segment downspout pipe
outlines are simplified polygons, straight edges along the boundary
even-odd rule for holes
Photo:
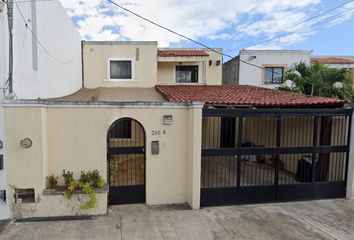
[[[7,0],[7,12],[8,18],[9,38],[9,69],[7,82],[8,88],[8,92],[9,94],[13,93],[13,14],[14,10],[13,5],[13,0]]]

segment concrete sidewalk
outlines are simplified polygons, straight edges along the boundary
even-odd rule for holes
[[[211,239],[233,239],[274,240],[297,239],[301,240],[314,239],[353,239],[354,233],[354,201],[342,199],[338,200],[327,200],[307,202],[237,206],[204,208],[200,210],[190,210],[181,205],[161,206],[129,205],[112,207],[108,216],[96,217],[92,220],[22,223],[10,223],[0,236],[0,240],[43,239],[63,240],[80,239],[88,240],[95,239],[99,240],[112,239],[122,240],[145,239],[181,239],[185,240],[192,239],[206,240]]]

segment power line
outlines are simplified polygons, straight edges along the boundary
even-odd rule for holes
[[[354,1],[354,0],[349,0],[351,1],[346,2],[335,7],[327,10],[323,12],[309,18],[303,21],[289,27],[287,28],[292,28],[299,25],[304,23],[321,16],[327,13],[342,7]]]
[[[321,20],[322,21],[317,22],[310,26],[312,27],[323,24],[324,23],[332,21],[344,16],[354,13],[352,8],[351,10],[344,13],[340,13],[329,17]],[[310,31],[308,30],[304,31],[299,31],[301,32],[295,31],[291,32],[282,34],[278,36],[268,39],[261,41],[255,42],[254,44],[250,45],[249,44],[246,48],[250,47],[264,43],[278,39],[284,37],[297,33],[306,33]],[[318,29],[312,31],[317,31],[321,29],[322,28],[318,28]],[[228,50],[232,50],[234,49],[230,49]],[[236,49],[238,48],[233,48]]]
[[[312,27],[328,22],[336,19],[343,16],[348,15],[348,12],[344,13],[340,13],[329,17],[321,20],[322,21],[316,22],[313,24],[309,26]],[[247,46],[246,48],[249,47],[264,43],[287,36],[298,32],[296,31],[291,31],[293,32],[286,33],[272,38],[261,41],[255,42],[252,44]],[[349,14],[352,13],[353,8],[352,10],[349,11]],[[302,31],[305,32],[309,32],[307,31]]]
[[[344,3],[332,8],[320,13],[302,21],[295,24],[291,26],[287,27],[287,29],[293,28],[307,22],[324,15],[330,12],[340,8],[352,2],[354,2],[354,0],[350,0],[350,1]],[[245,48],[246,48],[260,44],[270,41],[272,41],[276,39],[296,33],[296,31],[293,31],[289,33],[285,33],[272,38],[257,41],[247,44],[247,47],[242,47]],[[323,19],[319,22],[316,23],[316,22],[311,25],[312,26],[319,25],[317,24],[322,22],[321,21],[327,19],[326,17],[325,19]],[[240,48],[231,48],[226,50],[226,52],[228,52],[232,50],[236,50]],[[334,16],[330,16],[332,17],[336,16],[335,14]]]
[[[59,63],[65,64],[70,62],[73,61],[76,55],[76,54],[70,59],[63,61],[62,61],[58,59],[48,51],[38,38],[36,35],[28,25],[26,19],[23,14],[17,2],[18,1],[14,1],[22,19],[23,19],[26,29],[28,29],[38,44],[51,59]],[[49,0],[52,1],[54,0]]]
[[[234,57],[228,54],[223,53],[216,50],[210,47],[203,43],[197,41],[187,36],[177,32],[167,27],[161,25],[145,17],[141,16],[141,15],[130,10],[110,0],[107,0],[107,1],[120,8],[134,15],[139,18],[167,31],[172,33],[176,35],[186,39],[196,44],[204,47],[214,52],[223,56],[225,56],[231,59],[235,58]],[[256,67],[263,70],[268,71],[268,70],[262,67],[255,64],[250,63],[246,61],[239,59],[239,61],[249,65],[252,66]],[[284,75],[282,74],[278,74],[282,76]]]
[[[340,13],[337,14],[326,18],[321,20],[321,21],[318,22],[311,26],[321,25],[319,24],[321,24],[335,20],[339,18],[353,13],[354,12],[354,8],[352,9],[351,9],[347,11]]]
[[[21,1],[16,1],[18,4],[19,3],[24,3],[39,2],[48,2],[59,1],[57,0],[19,0]],[[13,1],[16,2],[15,1],[15,0]]]

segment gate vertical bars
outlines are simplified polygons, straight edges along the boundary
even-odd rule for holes
[[[280,157],[279,153],[276,153],[275,162],[275,173],[274,178],[275,190],[275,200],[279,199],[278,198],[277,193],[278,193],[277,188],[278,190],[279,180],[279,175],[280,165],[279,160],[280,162]],[[281,121],[282,119],[280,115],[278,117],[277,115],[276,132],[276,146],[277,148],[280,147],[281,135],[281,131],[282,123]]]
[[[315,148],[313,148],[312,159],[312,188],[314,188],[314,186],[316,179],[316,164],[317,154],[315,150]],[[319,117],[314,117],[313,134],[313,147],[316,147],[318,142],[318,129]],[[313,192],[312,193],[312,197],[314,197]]]
[[[351,147],[350,146],[351,140],[352,135],[351,137],[352,120],[352,114],[348,116],[349,120],[347,131],[347,146]],[[348,179],[349,165],[349,159],[350,161],[349,150],[346,154],[346,158],[345,175],[345,181],[346,183]]]
[[[236,173],[237,179],[237,187],[239,188],[241,184],[241,153],[238,153],[237,162],[237,175]],[[238,138],[238,148],[242,147],[241,146],[242,135],[243,125],[243,117],[241,116],[238,117],[239,121]]]
[[[130,118],[121,118],[114,122],[109,129],[107,135],[107,156],[109,187],[109,204],[118,204],[141,203],[145,202],[145,132],[143,126],[135,120]],[[143,166],[144,171],[141,170]]]
[[[308,168],[304,170],[307,176],[311,175],[309,183],[320,190],[321,184],[332,184],[330,190],[340,185],[333,185],[339,178],[337,174],[345,161],[345,181],[347,181],[349,153],[348,155],[350,132],[351,119],[352,109],[225,109],[219,108],[217,109],[203,109],[203,119],[228,117],[234,120],[238,119],[238,135],[233,137],[238,140],[234,147],[223,148],[219,146],[205,146],[208,144],[203,144],[202,155],[204,159],[208,159],[209,166],[201,171],[210,173],[208,175],[204,174],[203,182],[210,181],[210,177],[221,183],[208,189],[202,189],[202,198],[212,197],[208,192],[210,189],[214,196],[218,196],[221,204],[225,203],[230,204],[230,200],[226,200],[221,198],[231,194],[240,193],[239,189],[246,189],[245,187],[264,187],[267,183],[262,175],[268,176],[270,172],[264,170],[256,165],[249,165],[248,171],[252,176],[242,176],[247,169],[243,167],[243,156],[258,162],[258,156],[275,156],[274,166],[274,186],[277,188],[280,182],[280,173],[282,170],[282,189],[292,183],[295,187],[304,186],[308,183],[297,184],[289,179],[283,169],[284,163],[280,166],[281,156],[294,167],[293,163],[303,154],[312,154],[311,161],[311,169]],[[320,117],[326,117],[335,123],[330,142],[318,146],[318,124]],[[316,182],[316,158],[317,154],[329,154],[329,158],[330,171],[323,173],[329,175],[326,182]],[[265,146],[253,146],[243,147],[241,143],[244,137],[243,132],[248,133],[249,136],[257,141],[263,135],[263,131],[262,127],[265,127]],[[271,126],[262,126],[262,119],[258,117],[269,117],[277,120],[276,125],[276,144],[272,145],[269,141],[271,140],[272,130]],[[213,134],[205,135],[204,141],[217,141],[218,122],[213,120],[212,125],[204,126],[208,121],[205,120],[203,126],[204,130],[208,129]],[[298,129],[291,127],[286,136],[282,132],[282,128],[292,124],[296,125]],[[233,171],[237,173],[236,187],[229,183],[234,182],[230,178],[235,175],[229,173]],[[234,157],[231,156],[237,156],[236,169],[231,163],[232,169],[230,169],[230,163]],[[203,199],[202,205],[218,205],[218,201],[208,204],[208,199]],[[253,121],[253,128],[244,124],[244,117],[247,117],[248,124]],[[343,139],[343,135],[348,136],[345,146],[339,139]],[[312,127],[313,135],[312,144],[308,145],[311,141],[307,139],[311,137],[310,130]],[[249,184],[242,184],[242,177],[251,181]],[[344,124],[341,118],[349,118],[350,120]],[[233,132],[232,128],[228,127],[228,132]],[[221,169],[213,172],[212,168]],[[273,201],[278,201],[276,194]],[[228,141],[233,141],[230,135]],[[302,134],[298,131],[302,128]],[[315,198],[313,193],[311,198]],[[317,197],[322,195],[317,193]],[[236,198],[234,203],[238,203]],[[278,195],[278,189],[275,191]],[[213,135],[213,139],[209,138]],[[206,167],[206,163],[202,166]]]

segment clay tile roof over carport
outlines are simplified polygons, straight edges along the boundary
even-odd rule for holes
[[[278,90],[274,90],[260,87],[245,85],[196,85],[177,85],[173,86],[159,85],[155,87],[167,101],[176,102],[189,102],[198,101],[203,102],[208,105],[224,105],[243,106],[266,107],[317,107],[342,107],[346,102],[332,98],[318,97]]]
[[[354,64],[354,60],[346,58],[336,57],[328,57],[324,58],[311,58],[310,61],[312,63],[316,63],[339,64]]]
[[[158,56],[161,57],[185,57],[202,56],[209,56],[209,54],[203,50],[190,50],[186,49],[174,50],[173,49],[169,50],[164,50],[160,49],[159,51],[158,49]]]

